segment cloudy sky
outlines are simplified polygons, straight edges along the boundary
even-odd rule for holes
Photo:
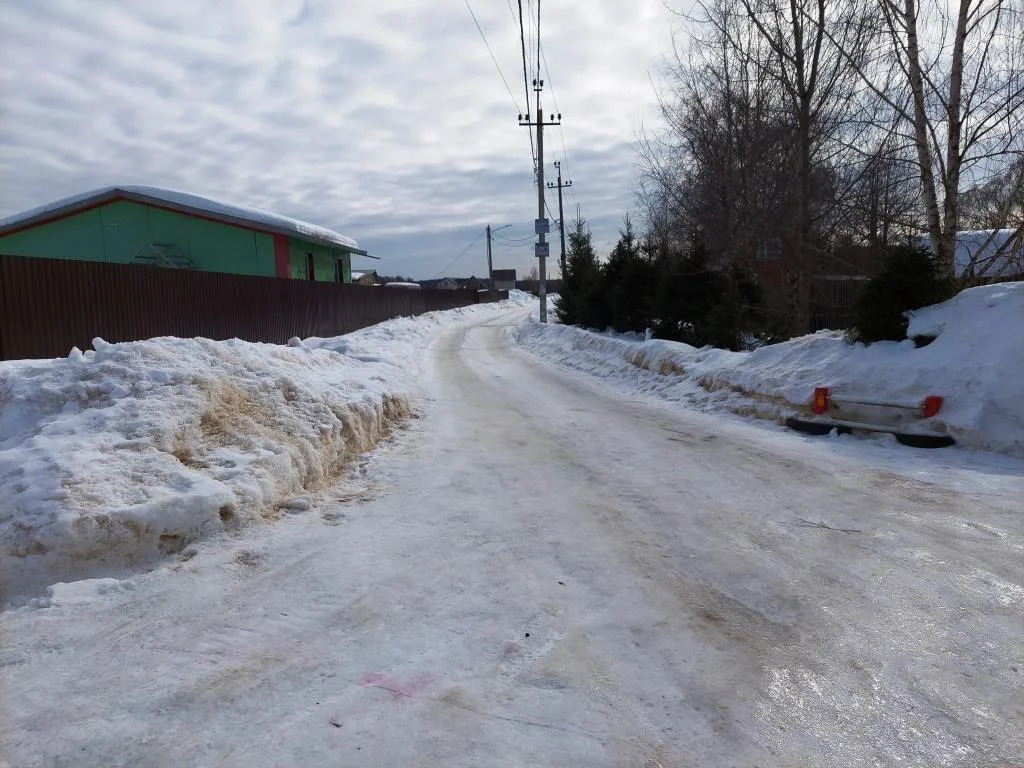
[[[513,225],[499,234],[519,244],[495,242],[495,266],[528,270],[535,262],[528,242],[537,208],[528,133],[516,120],[525,99],[515,0],[469,0],[512,91],[507,90],[462,0],[5,0],[0,35],[0,218],[63,196],[110,184],[135,183],[182,189],[224,201],[252,205],[327,226],[354,238],[383,261],[371,264],[383,272],[424,278],[485,272],[483,226]],[[610,248],[623,213],[634,206],[635,135],[657,125],[656,98],[649,79],[670,44],[672,18],[660,0],[542,0],[541,33],[548,85],[543,95],[544,111],[562,111],[563,127],[545,133],[545,174],[553,181],[552,161],[561,159],[575,185],[565,193],[567,212],[579,204],[603,255]],[[557,195],[549,190],[548,204],[557,217]],[[528,16],[536,1],[522,0]]]

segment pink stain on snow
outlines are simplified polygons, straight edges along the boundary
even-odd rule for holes
[[[410,698],[422,691],[425,686],[434,679],[428,675],[424,675],[405,681],[387,677],[378,673],[366,673],[362,680],[363,686],[381,688],[392,693],[394,699]]]

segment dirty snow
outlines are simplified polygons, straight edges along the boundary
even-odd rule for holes
[[[442,328],[474,318],[488,317],[531,299],[520,294],[511,301],[396,319],[339,338],[292,340],[287,346],[201,339],[164,338],[117,344],[94,340],[94,351],[73,350],[66,359],[0,362],[0,604],[36,594],[55,582],[110,575],[184,549],[188,543],[209,533],[308,509],[304,493],[333,483],[353,457],[371,448],[410,412],[410,398],[427,346]]]
[[[1022,764],[1021,697],[1024,651],[1021,645],[1024,461],[982,452],[917,450],[856,439],[818,439],[736,418],[625,395],[603,381],[541,360],[516,346],[504,331],[531,308],[442,329],[418,364],[417,415],[386,446],[361,459],[341,483],[288,497],[310,499],[310,510],[205,539],[129,578],[54,584],[46,607],[24,606],[0,612],[0,758],[19,768],[66,766],[212,766],[235,768],[294,766],[649,766],[992,768]]]
[[[808,413],[814,386],[831,386],[836,394],[884,399],[896,402],[918,402],[931,393],[946,398],[941,413],[924,424],[931,430],[950,433],[962,447],[1024,455],[1024,281],[972,288],[944,303],[915,312],[907,334],[938,336],[931,344],[917,349],[912,341],[847,344],[839,332],[825,331],[748,352],[734,352],[708,347],[700,349],[681,343],[643,339],[636,335],[600,334],[573,327],[540,324],[534,319],[511,330],[520,344],[542,357],[614,382],[627,389],[711,411],[727,411],[779,421],[800,410]]]

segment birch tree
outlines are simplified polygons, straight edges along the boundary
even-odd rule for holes
[[[819,246],[815,230],[816,222],[830,212],[815,207],[842,199],[842,193],[823,194],[815,190],[816,182],[822,178],[821,170],[842,164],[841,155],[856,145],[857,139],[849,134],[854,120],[856,66],[861,63],[866,39],[864,22],[857,4],[840,0],[738,0],[738,4],[772,56],[755,62],[760,77],[775,80],[783,91],[795,130],[797,234],[790,245],[787,272],[790,311],[796,328],[803,329],[807,326],[807,285],[815,252]]]
[[[903,124],[904,134],[915,148],[927,235],[940,266],[949,278],[956,275],[955,252],[962,214],[961,187],[980,187],[1019,163],[1024,153],[1024,32],[1019,4],[1014,0],[871,0],[877,10],[873,53],[863,64],[852,55],[847,57],[874,94]],[[1007,199],[1015,199],[1024,185],[1024,175],[1011,173]],[[969,276],[975,272],[969,263],[964,271]]]

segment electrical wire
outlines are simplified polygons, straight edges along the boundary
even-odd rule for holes
[[[479,32],[497,70],[512,100],[518,111],[520,111],[518,104],[494,54],[468,0],[464,0],[467,7]]]
[[[518,244],[512,244],[502,241],[496,241],[506,248],[531,248],[536,244],[533,242],[524,243]]]
[[[523,110],[519,106],[506,78],[499,64],[476,16],[468,0],[464,0],[465,4],[471,15],[481,37],[503,82],[518,113],[522,114]],[[534,165],[536,168],[536,154],[534,149],[532,132],[529,132],[529,139],[531,150],[531,156],[534,161]],[[528,118],[529,106],[528,89],[526,92],[527,120]],[[515,22],[515,14],[512,9],[511,0],[507,0],[508,6],[513,16]]]
[[[522,7],[522,0],[517,0],[519,12],[519,26],[523,67],[523,79],[526,104],[525,118],[529,122],[529,115],[530,107],[526,52]],[[535,169],[537,164],[537,157],[536,150],[534,146],[532,130],[528,131],[530,138],[531,152],[531,156]]]
[[[513,23],[517,25],[518,23],[515,10],[514,11],[511,0],[506,0],[509,9],[513,19]]]
[[[537,56],[535,61],[537,73],[538,89],[542,83],[541,74],[541,41],[540,22],[541,14],[540,4],[541,0],[536,0],[536,27],[537,49]],[[549,219],[553,218],[546,197],[547,190],[545,186],[541,191],[541,196],[543,201],[543,205]],[[538,107],[539,119],[543,122],[543,117],[539,105],[540,102],[538,94]],[[538,174],[537,180],[539,184],[542,176]],[[529,5],[531,0],[528,0]]]
[[[536,0],[537,6],[537,24],[536,28],[537,38],[537,56],[536,60],[537,72],[537,77],[539,81],[541,77],[541,41],[540,18],[541,18],[540,11],[540,0]]]
[[[561,114],[551,79],[550,70],[542,45],[540,51],[544,67],[547,77],[547,84],[550,89],[553,104],[557,113]],[[563,128],[560,120],[558,125],[563,152],[562,159],[566,177],[571,177],[568,160],[568,155]],[[569,193],[572,197],[574,202],[578,203],[573,186],[568,186]]]
[[[527,0],[527,17],[528,21],[527,32],[529,69],[531,75],[539,77],[535,64],[534,55],[534,47],[533,43],[535,36],[535,16],[533,0]]]
[[[486,230],[481,230],[473,241],[468,244],[453,260],[436,274],[432,279],[436,279],[449,269],[464,256],[466,252],[484,236]]]
[[[508,243],[517,243],[530,241],[532,242],[536,236],[534,233],[521,238],[509,238],[503,235],[496,235],[492,233],[492,237],[493,239]]]

